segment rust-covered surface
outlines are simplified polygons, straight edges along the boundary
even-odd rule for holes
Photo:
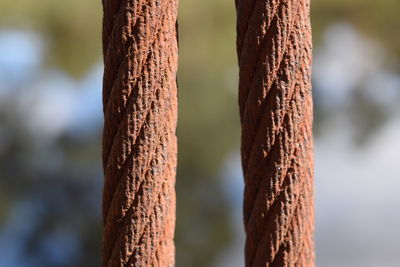
[[[177,0],[103,0],[104,13],[103,30],[104,75],[103,94],[104,115],[103,152],[103,161],[105,177],[103,199],[104,232],[103,239],[103,266],[173,266],[174,264],[175,190],[176,157],[177,149],[175,132],[177,119],[177,89],[176,82],[177,60],[177,34],[176,30],[177,12]]]
[[[240,112],[242,128],[242,144],[241,149],[243,170],[245,181],[244,204],[244,221],[246,236],[245,252],[246,266],[314,266],[313,216],[313,164],[312,121],[311,69],[312,53],[311,34],[309,13],[310,7],[310,0],[236,0],[237,16],[237,49],[240,69],[239,96]]]

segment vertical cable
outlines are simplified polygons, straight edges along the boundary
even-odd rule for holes
[[[103,43],[104,65],[103,93],[104,121],[103,144],[103,162],[105,178],[103,196],[103,213],[104,223],[103,246],[103,266],[174,266],[175,190],[176,158],[177,89],[176,80],[178,47],[176,27],[177,17],[177,0],[103,0]]]
[[[314,266],[313,216],[313,159],[311,73],[312,53],[310,20],[309,16],[310,0],[236,0],[237,16],[237,48],[240,72],[239,89],[239,99],[242,134],[241,154],[245,182],[244,203],[244,221],[246,236],[245,252],[246,266]]]

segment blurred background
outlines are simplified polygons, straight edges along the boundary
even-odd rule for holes
[[[102,186],[101,147],[102,115],[101,92],[102,76],[101,39],[101,1],[97,0],[17,0],[0,0],[0,267],[69,266],[100,266],[101,240],[101,216],[100,209]],[[312,10],[314,37],[315,163],[316,211],[316,246],[318,266],[400,266],[400,177],[398,164],[400,147],[400,49],[399,20],[400,0],[314,0]],[[177,227],[176,231],[177,267],[216,266],[243,266],[242,192],[243,186],[239,154],[240,131],[237,98],[237,66],[235,42],[235,13],[233,0],[181,0],[180,4],[179,135],[179,162],[177,186]]]

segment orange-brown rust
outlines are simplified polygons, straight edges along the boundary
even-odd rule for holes
[[[313,213],[312,101],[311,90],[311,60],[312,50],[309,12],[310,8],[310,0],[236,0],[237,16],[237,47],[240,71],[239,92],[239,100],[242,129],[242,162],[245,181],[244,204],[244,220],[246,235],[245,254],[246,266],[314,266]]]
[[[103,196],[103,213],[104,223],[103,246],[103,266],[173,266],[174,264],[175,190],[176,157],[177,149],[175,132],[177,119],[177,89],[176,82],[177,60],[177,34],[176,30],[177,12],[177,0],[103,0],[104,19],[103,26],[104,77],[103,84],[104,127],[103,140],[103,162],[105,178]]]

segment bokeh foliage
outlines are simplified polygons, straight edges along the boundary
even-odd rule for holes
[[[363,33],[379,40],[383,43],[386,48],[392,51],[399,57],[400,55],[400,35],[397,33],[400,26],[400,21],[398,13],[400,9],[400,2],[396,0],[382,0],[378,1],[372,0],[314,0],[312,3],[312,14],[314,34],[316,41],[318,41],[322,31],[325,28],[331,23],[338,20],[344,20],[350,23]]]
[[[2,0],[0,4],[0,23],[1,27],[28,29],[42,34],[47,42],[46,62],[48,66],[58,67],[77,77],[83,75],[95,63],[100,61],[101,49],[101,20],[102,12],[101,1],[91,0],[71,0],[67,1],[55,0],[43,0],[39,1],[31,0]]]

